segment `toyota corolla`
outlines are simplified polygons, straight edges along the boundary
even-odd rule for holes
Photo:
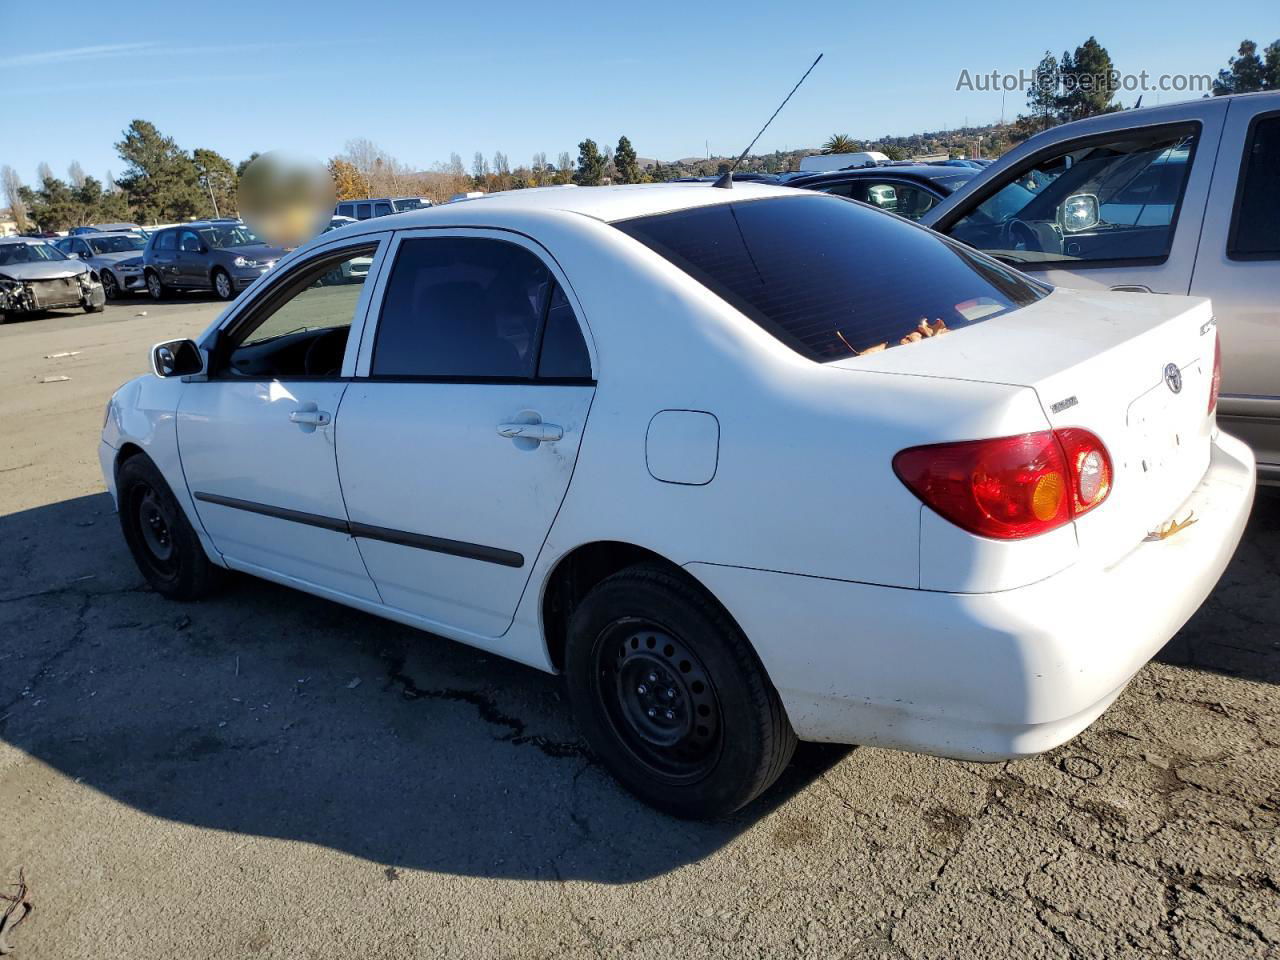
[[[627,788],[680,816],[717,816],[742,806],[774,782],[799,739],[870,744],[976,760],[1025,756],[1060,745],[1088,726],[1202,603],[1235,550],[1253,500],[1253,455],[1216,426],[1218,339],[1208,300],[1057,290],[944,237],[849,199],[761,185],[690,184],[520,191],[363,222],[316,238],[260,278],[198,339],[157,345],[150,374],[127,383],[109,401],[99,454],[130,550],[153,589],[176,600],[204,597],[229,570],[255,575],[566,676],[573,711],[592,749]]]

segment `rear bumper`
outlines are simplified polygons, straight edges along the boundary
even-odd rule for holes
[[[1196,522],[1169,539],[1144,541],[1110,568],[1077,565],[1037,583],[1000,593],[962,594],[893,588],[698,563],[687,566],[729,609],[752,640],[801,739],[869,744],[968,759],[994,760],[1039,753],[1067,741],[1089,725],[1113,702],[1130,679],[1177,631],[1204,601],[1225,569],[1243,533],[1255,492],[1255,463],[1247,445],[1222,434],[1213,444],[1210,466],[1196,489],[1175,514],[1181,520],[1194,511]]]

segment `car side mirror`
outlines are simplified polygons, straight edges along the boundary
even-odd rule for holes
[[[170,341],[158,344],[152,348],[151,355],[152,372],[159,378],[167,378],[194,375],[203,372],[204,362],[200,349],[196,343],[189,339]]]
[[[65,255],[70,259],[80,259],[80,254],[73,252],[69,252]]]
[[[1060,221],[1063,231],[1067,233],[1075,233],[1094,228],[1100,223],[1100,209],[1098,199],[1095,195],[1079,194],[1067,198],[1060,207]]]
[[[209,254],[209,249],[207,245],[201,244],[199,247],[197,252],[201,254]]]

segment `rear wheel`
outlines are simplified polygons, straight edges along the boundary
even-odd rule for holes
[[[696,585],[664,568],[646,565],[629,568],[604,580],[589,592],[570,617],[565,669],[575,715],[594,752],[625,787],[653,806],[679,817],[704,818],[726,815],[748,803],[773,783],[789,761],[797,742],[777,694],[745,637],[722,609]]]
[[[163,299],[168,292],[166,287],[162,282],[158,274],[153,271],[148,271],[145,276],[145,279],[148,292],[152,299],[158,301]]]
[[[211,278],[213,291],[218,298],[225,301],[233,298],[235,294],[234,286],[229,275],[225,270],[219,269],[215,269],[212,274]]]
[[[117,473],[118,512],[125,540],[140,570],[153,589],[171,599],[190,600],[199,599],[211,593],[221,581],[223,570],[209,560],[196,534],[158,468],[143,454],[124,461]]]

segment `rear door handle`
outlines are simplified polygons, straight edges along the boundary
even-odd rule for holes
[[[294,410],[289,415],[290,421],[299,424],[313,426],[319,426],[329,424],[331,420],[331,416],[328,412],[316,410]]]
[[[539,443],[559,441],[564,436],[562,427],[550,423],[540,422],[538,423],[506,423],[498,425],[497,431],[500,436],[511,439],[526,439],[533,440]]]

